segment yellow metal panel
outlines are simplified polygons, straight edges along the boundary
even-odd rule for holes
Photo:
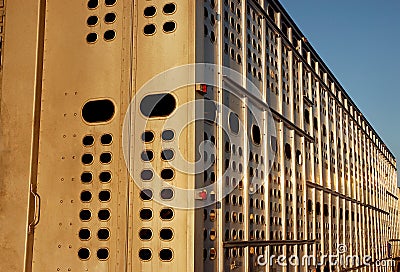
[[[8,26],[2,46],[3,67],[1,71],[2,75],[2,82],[0,96],[0,165],[2,170],[0,174],[0,193],[1,197],[0,220],[0,227],[1,231],[0,238],[0,271],[24,271],[25,263],[25,258],[29,258],[29,252],[25,253],[28,237],[28,224],[32,218],[28,218],[31,179],[36,179],[30,174],[34,173],[33,155],[34,145],[34,119],[36,94],[41,90],[37,89],[38,59],[38,43],[39,5],[38,1],[16,1],[7,2],[7,15],[4,24]]]

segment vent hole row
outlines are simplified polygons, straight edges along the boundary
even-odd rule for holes
[[[175,13],[176,9],[176,5],[173,3],[169,3],[165,5],[164,5],[163,9],[163,13],[169,15]],[[144,9],[144,16],[148,18],[150,17],[154,17],[156,15],[157,11],[156,7],[154,6],[149,6]]]
[[[87,7],[90,9],[96,9],[99,5],[99,0],[89,0],[87,4]],[[112,6],[116,4],[116,0],[105,0],[104,3],[107,6]]]
[[[166,33],[171,33],[175,31],[176,29],[176,23],[173,21],[168,21],[163,24],[163,31]],[[143,31],[145,35],[154,35],[156,32],[156,25],[154,24],[148,24],[144,27]]]
[[[106,248],[101,248],[97,250],[97,258],[100,260],[107,260],[109,256],[109,250]],[[90,254],[91,254],[89,249],[87,248],[82,248],[78,250],[78,255],[81,260],[87,260],[90,258]]]
[[[101,136],[100,140],[102,145],[109,145],[112,143],[113,139],[112,135],[110,134],[105,134]],[[91,146],[95,143],[95,139],[94,136],[90,135],[86,135],[82,140],[83,145],[86,146]]]
[[[159,253],[159,258],[163,261],[171,261],[173,258],[173,251],[170,249],[162,249]],[[151,250],[147,248],[144,248],[139,251],[139,258],[143,261],[147,261],[151,260],[152,256],[152,252]]]

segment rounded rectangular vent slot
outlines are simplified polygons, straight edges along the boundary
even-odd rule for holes
[[[101,100],[98,100],[88,101],[84,106],[82,110],[82,116],[85,121],[89,123],[97,123],[106,122],[112,119],[115,113],[115,108],[114,104],[111,100],[105,99]]]
[[[153,95],[149,95],[144,97],[140,104],[140,109],[143,115],[147,117],[165,117],[170,115],[174,110],[176,106],[176,101],[174,97],[170,94],[155,94]]]

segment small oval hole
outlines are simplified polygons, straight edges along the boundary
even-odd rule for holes
[[[111,162],[112,158],[112,154],[108,152],[105,152],[101,154],[100,157],[100,162],[104,164],[109,164]]]
[[[85,260],[89,259],[90,255],[90,253],[89,249],[85,248],[81,248],[80,250],[79,248],[78,254],[79,258],[83,260]]]
[[[98,0],[89,0],[87,5],[89,9],[93,9],[97,8],[99,3]]]
[[[89,153],[85,153],[87,154],[83,154],[81,159],[83,164],[88,165],[92,163],[93,161],[93,155]]]
[[[152,170],[143,170],[141,173],[141,179],[144,181],[149,181],[153,178],[153,174],[154,175]]]
[[[149,143],[153,141],[154,139],[154,133],[151,131],[146,131],[142,133],[142,141],[147,142],[145,143]]]
[[[173,253],[171,249],[162,249],[159,254],[161,260],[164,261],[168,261],[172,260],[173,256]]]
[[[173,210],[169,208],[165,208],[160,211],[160,216],[162,220],[171,220],[173,218],[174,214]]]
[[[100,260],[104,260],[108,259],[109,254],[109,250],[106,248],[100,248],[102,249],[98,249],[97,254],[98,259]]]
[[[99,220],[104,221],[105,221],[109,219],[111,214],[110,215],[110,211],[106,209],[103,209],[98,212],[98,216]]]
[[[82,221],[89,221],[91,218],[91,211],[89,210],[84,209],[86,210],[81,210],[79,216]]]
[[[109,41],[113,40],[115,38],[116,34],[117,33],[113,30],[107,30],[106,32],[105,30],[104,36],[103,34],[104,40]]]
[[[154,154],[152,150],[146,150],[144,151],[143,151],[141,155],[141,159],[146,162],[153,160],[154,156]]]
[[[104,17],[104,21],[107,23],[111,23],[115,22],[116,18],[116,14],[114,13],[107,13]]]
[[[168,200],[172,199],[174,195],[174,191],[172,189],[168,188],[161,190],[161,193],[160,194],[162,199],[167,200]]]
[[[145,209],[147,208],[143,209],[140,212],[140,218],[143,220],[150,220],[152,218],[153,214],[152,210],[150,209]]]
[[[105,0],[105,5],[107,6],[111,6],[115,4],[116,2],[116,0]]]
[[[162,132],[162,139],[165,141],[170,141],[174,139],[175,135],[174,131],[172,130],[166,130]]]
[[[82,116],[85,121],[89,123],[95,123],[106,122],[112,119],[114,115],[115,111],[115,107],[113,102],[112,101],[107,99],[102,99],[104,100],[96,100],[88,101],[84,106],[82,109]]]
[[[156,13],[156,8],[153,6],[149,6],[145,8],[144,11],[144,16],[147,17],[153,17]]]
[[[152,233],[151,229],[147,228],[142,228],[139,233],[139,235],[140,239],[145,240],[150,240],[152,237]]]
[[[169,180],[173,179],[174,175],[174,170],[170,168],[166,168],[161,171],[161,178],[165,180]]]
[[[99,229],[97,235],[98,239],[101,240],[107,240],[109,238],[110,234],[109,230],[105,228],[101,229]]]
[[[105,134],[101,136],[101,141],[102,145],[110,145],[112,143],[113,139],[112,135],[110,134]]]
[[[173,3],[169,3],[165,5],[164,4],[163,11],[166,14],[171,14],[175,12],[176,10],[176,5]]]
[[[89,17],[88,17],[87,21],[87,25],[90,26],[95,26],[98,22],[98,17],[96,16],[91,16]]]
[[[111,176],[112,177],[110,172],[106,171],[105,172],[101,172],[99,176],[100,181],[104,183],[109,182],[111,180]]]
[[[170,21],[165,23],[164,22],[163,29],[166,33],[168,33],[173,32],[176,28],[176,23],[172,21]]]
[[[91,201],[92,197],[92,193],[89,191],[82,191],[80,197],[81,201],[83,202],[87,202]]]
[[[92,135],[88,135],[84,137],[82,141],[83,145],[86,146],[92,146],[94,143],[94,137]]]
[[[163,150],[161,154],[161,156],[162,160],[167,161],[172,160],[174,157],[174,151],[171,149],[165,149],[167,150]]]
[[[96,33],[92,32],[94,33],[89,33],[86,38],[86,41],[89,43],[94,43],[96,42],[98,37],[97,33]]]
[[[140,248],[139,254],[139,258],[143,261],[147,261],[151,259],[152,258],[152,254],[151,250],[146,248],[142,248],[141,250]]]
[[[153,197],[153,192],[149,189],[145,189],[141,191],[140,194],[140,198],[145,201],[151,200]]]
[[[81,229],[79,232],[79,238],[82,240],[89,240],[91,235],[91,233],[89,229],[83,228],[85,229]]]
[[[171,229],[165,228],[166,229],[161,229],[160,232],[160,238],[163,240],[171,240],[173,237],[173,231]]]
[[[111,197],[111,192],[107,190],[102,190],[104,191],[100,191],[99,194],[99,200],[102,202],[106,202],[110,201]]]
[[[90,183],[92,181],[93,177],[92,173],[88,172],[83,172],[81,175],[81,181],[84,183]]]
[[[153,24],[148,24],[144,27],[144,31],[143,29],[145,35],[153,35],[156,31],[156,26]]]

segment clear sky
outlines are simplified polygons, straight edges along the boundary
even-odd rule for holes
[[[281,3],[303,33],[361,111],[396,157],[399,163],[400,159],[400,55],[398,51],[400,47],[400,0],[394,0],[375,1],[369,0],[280,0]],[[400,174],[397,182],[400,183]]]

